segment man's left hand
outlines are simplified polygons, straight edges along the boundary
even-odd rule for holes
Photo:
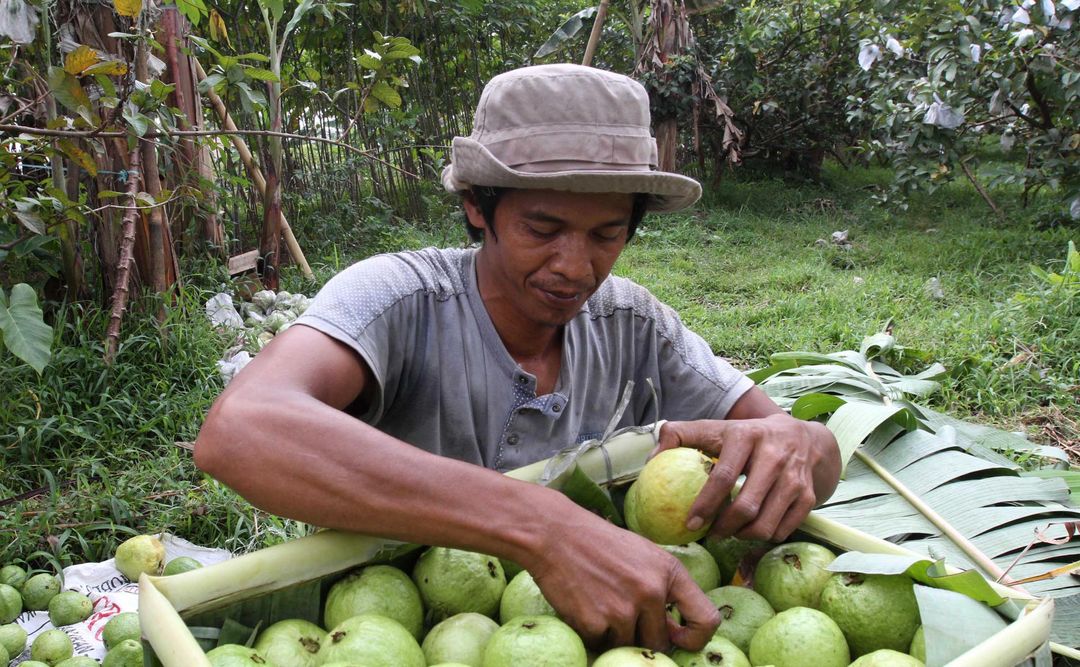
[[[660,431],[658,451],[680,446],[696,448],[717,459],[706,483],[690,510],[687,526],[690,531],[712,522],[711,534],[781,542],[794,531],[816,505],[831,495],[838,481],[841,466],[837,444],[830,431],[821,424],[797,420],[782,412],[756,418],[675,422],[665,423]],[[740,474],[747,477],[736,497],[732,501],[731,493]]]

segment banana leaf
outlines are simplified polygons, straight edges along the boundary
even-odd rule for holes
[[[828,354],[792,352],[773,355],[770,366],[753,374],[767,395],[798,418],[822,420],[836,435],[845,464],[844,477],[833,496],[815,513],[936,560],[943,558],[953,566],[976,569],[976,560],[906,499],[888,481],[852,454],[866,455],[897,482],[911,491],[1013,580],[1035,576],[1080,560],[1080,539],[1063,542],[1063,524],[1080,521],[1080,509],[1066,480],[1077,481],[1065,471],[1024,472],[1007,454],[1068,461],[1062,450],[1028,441],[1020,435],[960,420],[914,402],[935,390],[945,370],[938,363],[910,376],[887,365],[885,357],[898,349],[890,335],[880,334],[866,338],[860,350]],[[1060,598],[1069,605],[1080,598],[1080,578],[1069,573],[1023,585],[1030,594]],[[1080,647],[1080,624],[1066,614],[1054,622],[1055,640],[1068,646]],[[1044,539],[1049,531],[1053,540]]]

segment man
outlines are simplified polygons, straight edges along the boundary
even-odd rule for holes
[[[295,327],[277,338],[232,382],[211,410],[195,448],[196,464],[265,510],[320,526],[493,554],[526,566],[556,611],[591,644],[701,648],[720,621],[715,610],[676,559],[646,540],[579,508],[556,491],[509,479],[499,473],[549,456],[602,432],[628,379],[637,384],[621,426],[669,419],[660,432],[660,447],[693,446],[720,457],[687,522],[691,529],[714,519],[718,534],[782,540],[836,487],[840,466],[836,442],[823,426],[791,419],[737,371],[717,360],[702,339],[685,329],[674,313],[637,285],[608,273],[646,210],[677,210],[695,202],[701,187],[691,178],[655,171],[656,146],[649,133],[648,97],[642,87],[628,77],[568,64],[519,69],[492,79],[479,102],[472,137],[454,139],[452,163],[442,175],[446,189],[462,193],[469,229],[484,240],[479,249],[418,251],[364,259],[330,281]],[[676,602],[685,625],[670,624],[664,606]],[[738,498],[729,503],[729,492],[739,474],[747,477]]]

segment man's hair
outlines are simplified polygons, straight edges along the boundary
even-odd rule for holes
[[[473,186],[470,191],[474,200],[482,215],[487,229],[491,232],[492,236],[497,240],[494,222],[495,218],[495,211],[500,200],[510,188],[487,186]],[[628,227],[627,241],[633,238],[636,230],[645,215],[649,195],[637,192],[634,196],[631,214]],[[472,242],[478,243],[483,241],[483,230],[470,224],[466,216],[465,224],[468,235]]]

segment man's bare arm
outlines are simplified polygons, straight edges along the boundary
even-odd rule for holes
[[[517,561],[530,570],[551,604],[589,641],[666,647],[670,641],[689,648],[701,648],[719,621],[716,611],[673,557],[636,535],[616,527],[573,504],[558,492],[512,479],[482,467],[436,456],[400,441],[344,413],[342,408],[371,395],[371,371],[351,349],[311,328],[297,325],[275,339],[233,380],[211,410],[195,445],[196,464],[262,509],[316,525],[419,543],[474,550]],[[665,603],[675,601],[688,622],[685,628],[668,628]]]

